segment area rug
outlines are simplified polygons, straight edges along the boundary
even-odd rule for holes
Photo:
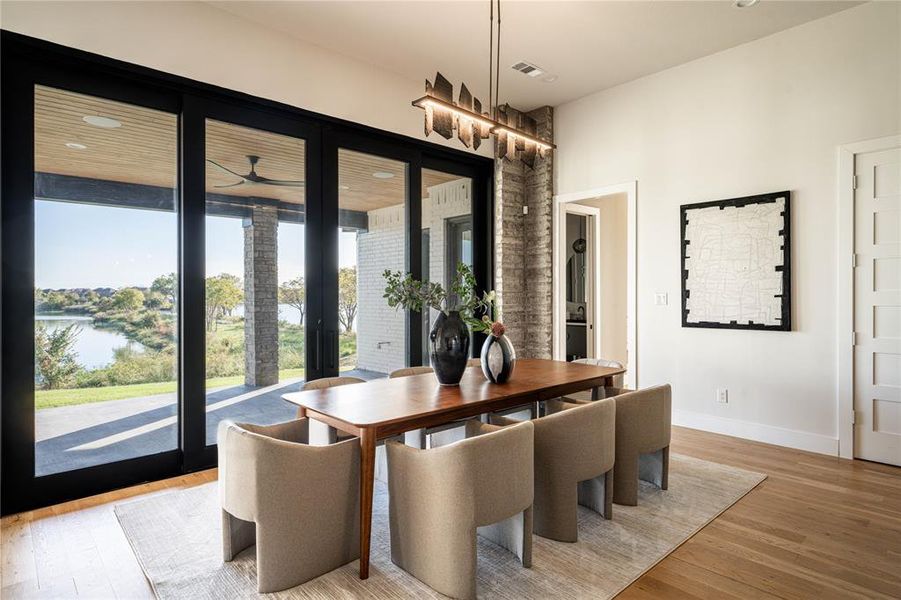
[[[480,538],[478,544],[478,595],[483,598],[513,599],[528,598],[612,598],[765,479],[765,475],[675,454],[671,456],[669,490],[663,492],[650,484],[641,483],[638,507],[614,506],[612,522],[581,506],[579,510],[579,542],[569,544],[533,537],[533,567],[525,570],[511,553]],[[231,563],[221,562],[220,516],[216,483],[212,483],[115,506],[116,515],[157,597],[163,600],[252,598],[256,596],[255,548],[248,548]],[[356,561],[302,585],[270,596],[279,599],[363,598],[444,598],[394,565],[390,559],[387,486],[376,481],[374,504],[370,579],[359,581]]]

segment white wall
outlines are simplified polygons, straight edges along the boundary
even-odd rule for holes
[[[837,251],[836,148],[840,144],[901,132],[899,4],[890,1],[866,4],[558,107],[556,113],[556,190],[559,195],[637,179],[638,183],[638,357],[641,386],[669,382],[673,385],[676,422],[826,453],[837,454],[836,321]],[[685,329],[680,326],[679,205],[784,190],[792,190],[793,332],[775,332]],[[729,388],[729,405],[714,403],[715,389]],[[669,292],[669,306],[654,306],[654,292]]]
[[[241,18],[202,2],[16,1],[3,0],[0,4],[0,25],[4,29],[284,103],[417,138],[423,138],[423,112],[409,103],[424,93],[425,72],[422,80],[411,80],[307,43]],[[454,138],[448,141],[435,133],[426,140],[462,149],[462,144]],[[490,157],[493,145],[484,143],[478,153]]]

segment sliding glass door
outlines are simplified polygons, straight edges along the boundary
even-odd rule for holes
[[[291,419],[297,411],[280,398],[284,392],[296,390],[305,375],[306,353],[304,326],[306,318],[307,280],[305,270],[306,188],[305,139],[207,118],[205,125],[206,157],[205,216],[205,350],[206,444],[215,444],[218,424],[223,418],[266,425]]]
[[[34,391],[35,477],[177,450],[178,340],[177,334],[178,274],[177,114],[38,84],[34,89]]]
[[[338,148],[338,210],[337,335],[333,335],[327,350],[329,365],[334,373],[334,347],[338,347],[337,365],[340,373],[366,379],[385,377],[392,371],[408,365],[407,318],[403,311],[389,307],[384,297],[384,271],[406,271],[407,244],[406,209],[409,166],[407,162],[373,154]]]
[[[0,509],[6,514],[217,465],[217,426],[226,419],[263,424],[294,419],[298,410],[281,397],[315,378],[344,374],[372,380],[403,366],[427,364],[427,334],[434,315],[394,310],[384,301],[384,270],[402,271],[447,286],[460,262],[473,267],[479,287],[491,287],[492,161],[133,67],[13,42],[3,32],[1,117],[2,121],[2,283],[2,361],[0,411],[2,454]]]
[[[186,346],[183,451],[188,469],[215,464],[217,427],[224,419],[261,424],[282,422],[296,417],[297,408],[282,400],[282,394],[299,390],[305,380],[320,376],[321,335],[319,331],[321,262],[317,249],[321,198],[319,130],[307,121],[189,96],[183,109],[185,201],[190,205],[183,219],[183,260],[192,267],[186,269],[183,329]]]

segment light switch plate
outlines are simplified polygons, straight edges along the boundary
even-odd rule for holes
[[[664,306],[668,305],[668,293],[655,293],[655,305],[660,306]]]

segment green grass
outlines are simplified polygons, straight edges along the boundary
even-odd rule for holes
[[[47,390],[35,390],[35,406],[36,410],[130,398],[148,396],[176,392],[177,382],[173,381],[163,382],[103,387]],[[206,388],[212,388],[239,385],[243,383],[244,375],[212,378],[206,381]],[[304,369],[286,369],[279,372],[280,380],[303,376]]]

